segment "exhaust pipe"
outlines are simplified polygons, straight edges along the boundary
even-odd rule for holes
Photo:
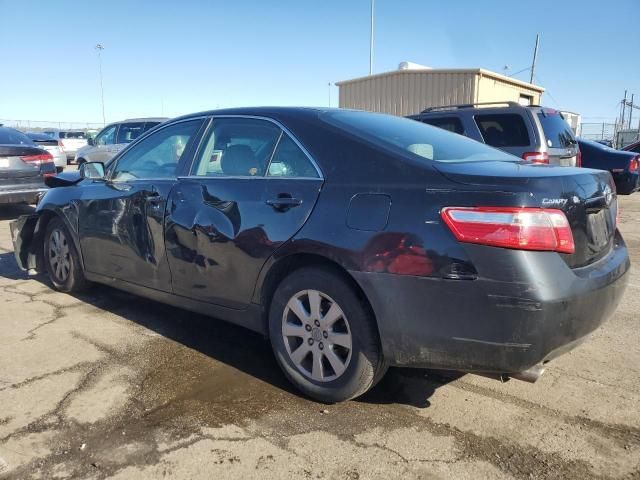
[[[513,374],[509,374],[509,377],[519,380],[531,383],[535,383],[545,371],[545,367],[541,364],[538,364],[524,371]]]

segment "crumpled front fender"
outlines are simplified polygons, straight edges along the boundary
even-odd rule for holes
[[[32,249],[35,231],[40,215],[36,213],[32,214],[22,215],[10,223],[10,227],[15,256],[18,266],[23,270],[37,269],[37,254]]]

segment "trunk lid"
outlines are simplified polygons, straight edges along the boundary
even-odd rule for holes
[[[575,254],[560,254],[568,265],[573,268],[584,266],[594,262],[606,255],[612,247],[616,227],[617,203],[614,184],[610,172],[580,168],[564,168],[542,165],[534,165],[523,162],[480,162],[440,163],[435,168],[448,179],[457,183],[495,192],[496,204],[487,206],[522,206],[561,209],[565,214],[570,224],[575,244]],[[525,195],[499,195],[506,192],[511,193],[521,193]],[[505,205],[505,199],[511,199],[512,205]]]
[[[38,155],[45,153],[43,149],[35,147],[22,145],[0,145],[0,181],[5,184],[16,179],[34,179],[42,176],[41,163],[32,163],[23,161],[21,157],[27,156]]]

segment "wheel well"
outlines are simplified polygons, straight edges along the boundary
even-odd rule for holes
[[[57,214],[49,210],[43,210],[40,215],[34,231],[33,238],[30,247],[30,252],[36,256],[36,269],[39,273],[44,271],[43,245],[44,238],[48,223],[54,218],[59,216]]]
[[[286,257],[280,260],[274,265],[270,269],[262,285],[260,299],[263,315],[262,321],[266,331],[268,331],[268,317],[272,299],[275,292],[278,286],[284,278],[293,272],[302,268],[313,267],[324,268],[330,270],[339,275],[347,281],[370,314],[375,322],[379,342],[379,331],[372,306],[364,292],[355,280],[341,264],[320,255],[303,253],[298,253]]]

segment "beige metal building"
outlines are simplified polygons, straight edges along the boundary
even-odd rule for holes
[[[339,107],[350,108],[401,115],[408,115],[418,113],[428,107],[456,104],[502,101],[513,101],[525,104],[539,104],[544,88],[480,68],[470,69],[452,69],[404,68],[402,63],[399,70],[343,81],[335,83],[339,88]]]

